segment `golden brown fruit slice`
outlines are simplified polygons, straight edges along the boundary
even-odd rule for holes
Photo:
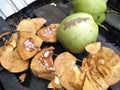
[[[67,64],[70,63],[74,65],[77,59],[77,58],[70,53],[68,52],[64,52],[60,54],[56,57],[56,58],[54,62],[55,72],[55,74],[59,77],[62,75],[65,69]]]
[[[58,77],[62,86],[68,90],[81,90],[83,85],[83,82],[85,77],[85,73],[81,73],[81,72],[78,67],[77,67],[75,63],[76,63],[77,58],[70,53],[68,52],[64,52],[60,54],[56,57],[56,58],[54,62],[55,69],[55,73]]]
[[[93,58],[95,61],[97,68],[104,78],[104,79],[108,85],[112,85],[119,81],[120,79],[120,57],[111,49],[107,47],[102,47],[100,51],[94,55],[94,58]]]
[[[69,63],[70,64],[67,64],[65,68],[63,73],[62,74],[60,78],[60,82],[62,86],[68,90],[82,90],[83,84],[84,86],[85,73],[81,73],[79,69],[76,65],[73,65]]]
[[[31,62],[30,67],[34,75],[40,78],[51,80],[53,80],[55,75],[54,73],[55,69],[53,66],[53,58],[52,58],[54,47],[50,46],[52,47],[48,47],[43,49],[35,55]]]
[[[94,42],[96,43],[92,43],[86,46],[85,49],[85,50],[91,54],[95,54],[96,53],[100,50],[101,46],[101,43],[99,42]]]
[[[102,88],[101,85],[104,83],[106,83],[105,81],[101,82],[100,86],[98,83],[99,81],[100,83],[100,79],[97,78],[100,78],[94,75],[98,75],[92,71],[87,71],[86,74],[86,76],[91,84],[95,89],[95,90],[106,90],[108,87],[107,88],[105,87]],[[105,85],[109,86],[107,84]],[[95,79],[94,80],[94,78],[95,78]],[[97,82],[97,80],[98,80],[98,81]],[[105,89],[104,89],[104,88],[105,88]]]
[[[104,47],[101,47],[99,51],[98,52],[88,56],[89,57],[84,58],[83,61],[81,69],[85,71],[87,75],[86,75],[89,81],[93,86],[96,90],[103,90],[107,89],[110,85],[112,85],[116,83],[120,80],[120,57],[114,52],[115,51],[107,47],[102,46]]]
[[[26,73],[22,73],[19,77],[19,80],[22,84],[24,82],[27,75]]]
[[[15,49],[16,47],[17,42],[18,34],[16,31],[15,33],[13,33],[10,39],[5,42],[4,46],[2,46],[4,49],[4,51],[13,51],[14,47]]]
[[[100,72],[96,69],[97,67],[95,60],[94,62],[94,57],[93,59],[90,55],[88,60],[88,58],[84,58],[82,65],[82,67],[80,67],[80,70],[83,70],[81,71],[86,73],[86,77],[89,81],[92,86],[93,87],[95,88],[93,89],[91,90],[95,90],[94,89],[97,90],[106,90],[109,86],[105,81],[103,77]],[[84,88],[88,86],[84,84],[86,86]],[[84,83],[86,83],[85,81]],[[84,90],[86,90],[85,88]]]
[[[25,32],[19,32],[19,35],[17,45],[17,49],[20,56],[23,60],[26,60],[32,57],[39,51],[43,41],[41,38],[31,33]]]
[[[89,78],[85,77],[84,84],[84,85],[82,89],[83,90],[97,90],[93,87],[95,86],[92,86],[92,85],[88,79]]]
[[[14,51],[3,51],[3,52],[0,57],[1,65],[7,70],[13,73],[17,73],[27,70],[29,65],[29,61],[27,60],[25,61],[21,59],[16,49],[12,50]]]
[[[3,47],[2,45],[0,48],[0,57],[1,55],[4,51],[13,51],[13,50],[16,46],[17,39],[18,33],[16,32],[17,33],[13,33],[10,39],[8,41],[7,39]]]
[[[18,24],[17,29],[19,31],[24,31],[29,32],[35,34],[37,30],[43,26],[46,22],[47,21],[43,18],[32,18],[34,19],[27,18],[29,19],[24,19]]]
[[[58,77],[56,75],[55,78],[52,80],[51,81],[48,85],[48,88],[51,88],[55,90],[58,89],[62,88],[62,85],[61,85]]]
[[[57,40],[57,30],[59,26],[59,24],[50,24],[49,26],[45,27],[42,28],[37,31],[37,35],[42,38],[44,42],[48,42],[55,43]]]

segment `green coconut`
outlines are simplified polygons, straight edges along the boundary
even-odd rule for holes
[[[84,12],[88,13],[92,15],[96,23],[101,24],[105,19],[105,13],[107,9],[107,5],[105,1],[106,0],[72,0],[72,13],[83,12]]]
[[[98,36],[98,26],[95,22],[93,18],[90,14],[86,13],[76,13],[68,16],[61,22],[59,27],[57,31],[57,37],[59,41],[63,46],[65,49],[73,53],[80,53],[84,51],[85,46],[91,43],[96,41]]]

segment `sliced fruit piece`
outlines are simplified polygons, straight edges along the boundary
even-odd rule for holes
[[[43,26],[46,22],[47,21],[43,18],[32,18],[34,19],[27,18],[29,19],[24,19],[18,24],[17,29],[19,31],[24,31],[29,32],[35,34],[37,30]]]
[[[77,58],[70,53],[68,52],[64,52],[60,54],[56,57],[56,58],[54,62],[55,72],[55,73],[59,78],[61,76],[65,69],[67,64],[70,63],[74,65],[75,65],[75,63],[77,59]]]
[[[24,82],[27,75],[26,73],[22,73],[19,77],[20,82],[23,83]]]
[[[82,66],[81,68],[88,73],[87,76],[89,76],[89,80],[91,77],[91,83],[92,81],[91,85],[93,82],[93,81],[98,84],[98,85],[104,89],[108,89],[106,88],[116,83],[120,80],[120,57],[114,52],[115,51],[107,47],[102,46],[104,47],[101,47],[99,51],[98,52],[88,56],[89,57],[84,58],[83,61]],[[98,90],[97,87],[96,89]],[[93,85],[95,85],[94,83]]]
[[[53,66],[53,58],[52,58],[54,47],[50,46],[52,47],[45,48],[43,49],[35,55],[31,62],[30,67],[34,75],[40,78],[51,80],[53,80],[55,76],[54,72],[55,70],[55,68]]]
[[[82,75],[81,71],[79,69],[76,65],[75,63],[76,63],[77,58],[70,53],[68,52],[64,52],[60,54],[56,57],[56,58],[54,62],[55,72],[55,73],[58,77],[62,86],[68,90],[81,90],[83,85],[83,82],[85,75]]]
[[[102,76],[97,70],[93,70],[94,69],[91,70],[86,72],[86,76],[91,84],[95,88],[95,90],[107,90],[109,86],[105,81],[104,78]],[[95,68],[94,68],[95,69]]]
[[[41,38],[33,34],[26,32],[20,32],[19,35],[17,45],[17,49],[20,56],[23,60],[26,60],[32,57],[39,51],[43,41]]]
[[[17,42],[18,34],[16,31],[15,33],[13,33],[10,39],[5,42],[4,46],[1,47],[4,47],[4,51],[13,51],[13,49],[17,46]]]
[[[59,26],[59,24],[50,24],[49,26],[45,27],[42,28],[37,31],[37,35],[42,38],[44,42],[48,42],[55,43],[57,40],[57,30]]]
[[[48,85],[48,88],[51,88],[55,90],[58,89],[62,88],[62,85],[61,85],[58,77],[56,75],[55,78],[52,80],[51,81]]]
[[[82,89],[83,90],[96,90],[91,84],[87,77],[85,77],[84,85]]]
[[[65,68],[64,71],[60,77],[60,82],[62,86],[68,90],[82,90],[82,88],[84,84],[85,73],[81,73],[79,69],[75,64],[73,65],[72,63],[68,63]]]
[[[100,50],[101,46],[101,43],[99,42],[94,42],[96,43],[92,43],[86,46],[85,49],[85,50],[91,54],[95,54],[96,53]]]
[[[12,50],[14,51],[3,51],[0,57],[1,65],[7,70],[13,73],[17,73],[27,70],[29,65],[29,61],[27,60],[25,61],[21,59],[16,49]]]
[[[95,60],[97,67],[97,68],[99,71],[103,76],[105,80],[108,85],[112,85],[119,81],[120,77],[119,74],[120,76],[120,71],[119,73],[120,69],[120,57],[111,49],[106,47],[102,47],[100,51],[94,55],[98,58],[96,59]]]

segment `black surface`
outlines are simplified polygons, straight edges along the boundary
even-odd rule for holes
[[[54,19],[52,18],[47,18],[48,20],[48,24],[52,23],[52,21],[58,20],[60,20],[56,22],[60,22],[63,17],[64,16],[61,16],[66,14],[67,16],[69,11],[67,11],[69,9],[68,5],[66,8],[66,5],[61,3],[58,4],[57,9],[54,9],[53,6],[44,6],[45,5],[47,4],[47,0],[44,1],[44,2],[41,0],[39,0],[37,1],[26,8],[22,10],[14,15],[11,15],[13,16],[7,18],[5,23],[8,23],[12,30],[15,30],[16,28],[16,23],[17,25],[19,21],[25,18],[32,18],[38,16],[39,18],[39,13],[41,16],[41,11],[45,11],[44,12],[43,16],[47,16],[54,17]],[[33,75],[30,69],[29,69],[25,72],[27,73],[27,77],[23,83],[20,83],[18,79],[19,74],[10,73],[9,71],[4,70],[0,72],[0,84],[1,90],[53,90],[51,89],[47,89],[47,84],[48,86],[49,81],[41,79],[38,78]],[[103,45],[107,46],[113,49],[120,55],[120,32],[116,30],[116,29],[105,22],[103,23],[109,30],[110,31],[105,31],[105,29],[99,27],[99,34],[98,41],[101,41]],[[47,46],[53,45],[55,48],[54,54],[58,54],[64,51],[64,49],[58,41],[57,43],[53,44],[49,44],[43,43],[42,47]],[[116,83],[118,84],[113,85],[108,89],[110,90],[120,90],[120,82]],[[76,57],[81,59],[82,58],[87,54],[85,53],[81,53],[83,54],[79,54],[75,55]],[[53,16],[55,15],[61,17],[59,18],[61,19],[56,19],[58,18]],[[57,11],[59,14],[63,13],[61,14],[63,15],[56,15]],[[49,11],[48,7],[51,9]],[[66,11],[66,12],[65,13],[65,9],[67,9]],[[54,13],[53,10],[56,10]],[[48,10],[46,10],[46,8],[47,7]],[[34,13],[39,12],[36,14]],[[46,7],[44,8],[42,6]],[[59,7],[60,9],[60,10],[58,9]],[[40,8],[41,7],[42,7],[42,9]],[[32,11],[31,9],[32,7]],[[1,32],[3,32],[2,30]],[[63,88],[62,90],[64,90]]]
[[[55,6],[49,4],[47,5],[46,5],[34,10],[35,15],[40,18],[45,18],[47,21],[46,25],[50,25],[52,23],[60,23],[66,16],[66,14],[65,14],[59,9]]]
[[[120,12],[120,0],[108,0],[107,5],[111,8],[119,12]]]
[[[1,16],[0,18],[0,34],[1,34],[5,32],[12,31],[10,27],[4,20]]]

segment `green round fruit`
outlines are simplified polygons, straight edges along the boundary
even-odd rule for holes
[[[105,20],[105,16],[104,18],[105,14],[105,13],[107,9],[107,5],[105,1],[106,0],[73,0],[72,3],[72,12],[75,13],[80,12],[84,12],[88,13],[92,15],[95,21],[95,22],[100,24],[101,23]],[[104,17],[103,15],[104,13]],[[101,15],[103,16],[100,16]]]
[[[64,48],[73,53],[80,53],[84,50],[85,46],[91,43],[96,41],[98,36],[98,26],[95,22],[93,18],[90,14],[86,13],[76,13],[68,16],[61,22],[59,27],[57,31],[57,37],[59,41],[63,46]]]

